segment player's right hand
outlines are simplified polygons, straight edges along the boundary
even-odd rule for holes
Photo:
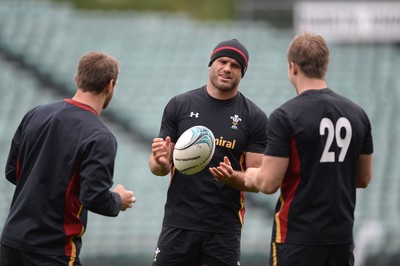
[[[172,157],[171,138],[166,136],[165,141],[161,138],[157,138],[153,139],[152,148],[152,155],[155,162],[159,165],[163,167],[166,167],[171,163]]]
[[[119,184],[118,184],[113,191],[119,194],[121,198],[121,202],[120,209],[121,211],[125,211],[127,208],[131,208],[136,201],[136,199],[133,195],[133,191],[129,191],[125,189],[123,185]]]

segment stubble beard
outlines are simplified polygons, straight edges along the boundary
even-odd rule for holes
[[[218,80],[219,78],[218,76],[212,79],[211,80],[212,85],[219,91],[222,92],[230,92],[234,90],[238,85],[238,82],[231,80],[233,82],[223,82]]]
[[[105,101],[103,105],[103,110],[107,108],[109,104],[110,103],[113,96],[111,93],[105,100]]]

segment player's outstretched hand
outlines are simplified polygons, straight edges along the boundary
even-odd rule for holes
[[[225,183],[229,183],[230,179],[231,179],[234,172],[230,162],[227,156],[225,156],[223,162],[220,162],[220,163],[218,167],[210,167],[209,170],[210,172],[214,177],[217,181],[221,181]]]
[[[136,199],[133,195],[133,191],[129,191],[125,189],[123,185],[118,184],[113,191],[119,194],[121,198],[121,202],[120,209],[121,211],[125,211],[127,208],[131,208],[136,201]]]

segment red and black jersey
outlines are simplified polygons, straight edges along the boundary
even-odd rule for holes
[[[273,229],[272,240],[278,243],[283,243],[307,245],[330,244],[348,244],[353,243],[353,234],[354,212],[356,201],[356,172],[357,162],[360,154],[371,154],[373,150],[373,145],[370,122],[365,112],[356,104],[328,89],[307,91],[287,102],[273,112],[270,117],[268,131],[268,144],[265,155],[290,158],[289,167],[283,180],[281,188],[281,195],[277,203]]]
[[[113,184],[112,179],[117,146],[116,138],[99,118],[95,110],[88,106],[69,99],[62,101],[37,107],[26,113],[13,138],[6,166],[6,178],[16,186],[9,214],[5,223],[1,238],[1,243],[20,250],[47,255],[78,257],[81,245],[81,237],[86,229],[87,217],[87,210],[103,215],[112,216],[118,216],[121,200],[118,194],[108,191]]]
[[[240,232],[243,221],[244,211],[244,193],[220,182],[216,182],[207,168],[218,165],[226,155],[231,162],[234,170],[245,170],[245,152],[263,153],[266,146],[266,137],[267,117],[265,113],[252,102],[240,93],[228,100],[218,100],[211,97],[206,90],[206,86],[173,97],[166,106],[163,115],[159,137],[165,138],[169,135],[174,144],[181,134],[192,126],[200,125],[205,126],[213,132],[216,140],[216,147],[214,155],[208,166],[197,174],[191,176],[182,174],[178,171],[171,170],[171,181],[167,196],[163,225],[185,229],[212,232]]]

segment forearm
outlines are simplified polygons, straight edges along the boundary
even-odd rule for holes
[[[238,171],[234,170],[233,173],[227,182],[227,184],[241,191],[252,192],[258,192],[257,188],[251,184],[249,183],[250,184],[245,183],[245,177],[246,179],[245,172],[241,171]]]
[[[285,157],[277,157],[265,155],[263,159],[263,162],[260,168],[249,168],[246,172],[246,176],[248,175],[254,187],[264,194],[274,194],[281,186],[287,170],[289,163],[289,158]]]
[[[269,176],[264,173],[266,172],[262,172],[260,168],[249,168],[245,171],[244,175],[245,185],[246,186],[248,190],[255,192],[261,192],[265,194],[272,194],[276,192],[276,191],[279,187],[280,183],[275,181]]]

